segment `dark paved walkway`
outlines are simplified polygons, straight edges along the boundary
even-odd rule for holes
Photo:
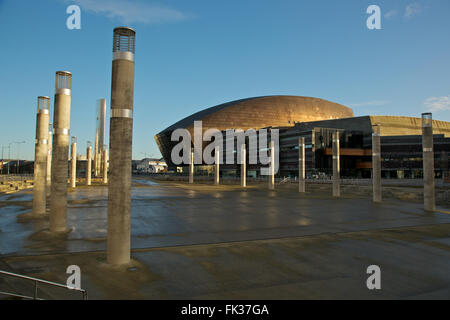
[[[437,212],[430,214],[423,212],[421,204],[390,199],[377,206],[367,198],[346,197],[335,200],[327,194],[309,194],[302,196],[290,190],[277,190],[272,192],[260,187],[244,190],[235,186],[163,184],[148,183],[135,186],[132,193],[132,240],[134,268],[128,271],[113,270],[105,265],[106,231],[106,187],[80,188],[69,194],[68,224],[72,230],[66,239],[50,237],[44,230],[48,227],[48,218],[33,220],[24,218],[23,213],[30,210],[30,195],[25,192],[0,197],[0,260],[15,271],[65,283],[65,268],[71,264],[79,264],[84,275],[83,286],[89,290],[91,298],[313,298],[450,298],[450,214]],[[382,273],[382,291],[374,292],[366,288],[366,268],[371,264],[381,265]]]

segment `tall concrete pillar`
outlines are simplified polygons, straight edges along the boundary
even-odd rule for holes
[[[382,198],[381,183],[381,144],[380,129],[380,125],[376,124],[372,126],[372,174],[373,202],[381,202]]]
[[[97,105],[96,134],[95,138],[94,153],[94,177],[98,177],[102,174],[103,160],[103,154],[105,135],[106,106],[106,99],[98,99]]]
[[[337,131],[333,132],[332,141],[333,174],[333,197],[340,197],[340,152],[339,147],[340,149],[339,137],[339,133],[340,132]]]
[[[372,137],[372,171],[373,193],[373,202],[380,203],[382,200],[381,176],[381,150],[380,125],[376,124],[372,126],[373,130]]]
[[[241,187],[246,187],[246,178],[247,174],[246,167],[246,146],[247,145],[243,144],[241,146]]]
[[[190,157],[189,170],[189,183],[192,184],[194,183],[194,151],[192,147],[191,149]]]
[[[298,141],[299,157],[299,192],[304,194],[306,190],[305,185],[305,141],[304,137],[300,137]]]
[[[87,144],[86,159],[86,185],[89,186],[91,185],[92,164],[92,148],[91,143],[89,140]]]
[[[441,151],[441,155],[440,162],[442,173],[442,178],[445,182],[448,169],[448,155],[446,151]]]
[[[103,167],[102,165],[103,173],[103,183],[106,184],[108,183],[108,157],[107,150],[106,147],[103,151],[103,158],[102,156],[103,162]]]
[[[49,106],[50,98],[48,97],[39,96],[37,103],[36,133],[35,146],[34,178],[33,199],[32,203],[33,207],[32,215],[41,215],[46,213],[46,178],[48,135],[49,113]]]
[[[132,150],[133,109],[134,77],[135,65],[134,61],[135,45],[135,30],[125,27],[114,28],[111,94],[110,141],[110,171],[108,187],[108,220],[107,243],[107,262],[115,266],[130,263],[130,239],[131,225],[130,219],[131,197]]]
[[[270,164],[269,185],[269,190],[274,190],[275,186],[275,148],[274,141],[271,140],[270,143],[270,159],[271,157]]]
[[[46,190],[47,196],[50,196],[51,192],[51,170],[52,150],[53,130],[53,124],[49,123],[48,130],[48,134],[47,153],[47,157],[46,178]]]
[[[67,230],[66,222],[67,204],[67,191],[68,169],[70,122],[71,96],[71,82],[72,76],[70,72],[64,71],[56,71],[56,84],[54,106],[54,119],[53,123],[54,131],[53,138],[52,159],[51,174],[52,178],[51,187],[50,210],[50,231],[55,232],[63,232]]]
[[[70,180],[70,184],[72,188],[75,188],[76,186],[76,180],[77,174],[76,170],[77,166],[77,141],[76,137],[72,137],[71,140],[71,163]]]
[[[430,211],[430,212],[435,210],[435,191],[434,168],[434,161],[433,140],[432,113],[422,113],[422,128],[423,164],[424,190],[424,207],[425,211]]]
[[[216,147],[215,150],[215,185],[219,185],[220,181],[220,153],[219,148]]]

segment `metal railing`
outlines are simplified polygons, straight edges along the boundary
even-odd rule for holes
[[[0,182],[13,182],[18,181],[33,180],[34,177],[33,174],[1,174],[0,177]]]
[[[64,288],[70,290],[74,290],[79,292],[83,295],[83,300],[87,300],[88,298],[86,290],[82,289],[73,288],[66,285],[61,284],[53,282],[26,276],[21,275],[0,270],[0,275],[4,275],[12,277],[26,280],[34,282],[34,293],[32,297],[13,293],[0,291],[0,294],[24,299],[37,300],[45,300],[38,297],[38,283],[50,285],[56,287]]]
[[[287,182],[291,182],[291,181],[290,177],[286,177],[284,178],[280,181],[277,183],[280,185]]]

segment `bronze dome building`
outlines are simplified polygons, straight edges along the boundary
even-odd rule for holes
[[[203,132],[211,128],[215,128],[219,130],[234,129],[238,129],[247,130],[252,128],[256,130],[261,128],[270,127],[290,127],[299,122],[309,122],[314,121],[347,118],[354,116],[352,109],[342,105],[322,99],[309,97],[295,96],[265,96],[238,100],[222,104],[208,108],[193,114],[179,121],[157,134],[155,138],[162,155],[169,166],[173,166],[170,157],[172,148],[178,142],[171,142],[171,136],[173,131],[179,128],[184,128],[190,131],[192,137],[194,121],[202,120]]]

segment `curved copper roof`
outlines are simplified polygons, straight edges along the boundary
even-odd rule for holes
[[[252,128],[256,129],[265,127],[276,126],[293,126],[295,122],[301,122],[342,118],[353,117],[353,113],[352,109],[342,105],[322,99],[309,97],[295,96],[263,96],[236,100],[208,108],[193,114],[177,122],[159,133],[159,134],[179,128],[187,128],[193,125],[194,120],[203,120],[203,128],[215,128],[222,130],[234,128],[247,129]]]
[[[189,116],[181,120],[170,126],[156,135],[155,139],[162,154],[167,163],[170,164],[170,152],[175,143],[170,141],[171,133],[178,128],[184,128],[188,130],[193,134],[193,125],[195,120],[202,120],[202,130],[205,131],[210,128],[215,128],[219,130],[234,129],[258,129],[268,127],[280,127],[293,126],[297,122],[305,122],[353,117],[353,113],[352,109],[342,105],[318,98],[295,96],[262,96],[232,101],[205,109]]]

